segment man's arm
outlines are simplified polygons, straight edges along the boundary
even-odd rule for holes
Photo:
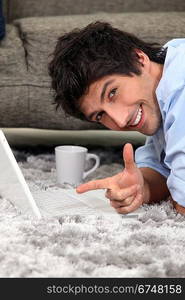
[[[157,203],[168,198],[166,197],[170,197],[167,199],[170,199],[174,208],[177,212],[185,215],[185,207],[181,206],[177,202],[173,200],[168,189],[166,182],[166,178],[159,173],[152,169],[148,168],[140,168],[141,171],[143,175],[145,183],[146,194],[146,198],[145,203]]]
[[[144,167],[138,168],[134,161],[133,149],[130,144],[125,144],[123,151],[123,158],[125,166],[123,171],[113,176],[108,178],[91,181],[87,183],[83,184],[78,187],[76,191],[79,193],[83,193],[91,190],[100,189],[107,189],[106,193],[106,197],[110,199],[112,206],[120,213],[129,213],[135,210],[140,207],[144,203],[148,204],[151,203],[157,203],[161,201],[166,199],[170,194],[169,190],[166,183],[166,177],[160,173],[153,169],[148,167]],[[182,213],[182,209],[180,212]]]
[[[157,203],[161,201],[161,200],[165,200],[170,194],[166,182],[167,181],[165,177],[163,176],[158,172],[150,168],[144,167],[143,168],[139,168],[142,173],[144,179],[145,185],[145,203]]]

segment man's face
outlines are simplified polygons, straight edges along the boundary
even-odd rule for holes
[[[157,71],[147,72],[152,69],[148,67],[148,70],[143,70],[141,75],[125,76],[116,74],[114,75],[104,77],[90,85],[88,91],[81,100],[80,104],[80,108],[88,120],[102,123],[104,125],[109,129],[123,131],[137,131],[147,135],[153,135],[159,128],[161,121],[161,115],[156,97],[155,91],[162,73]]]

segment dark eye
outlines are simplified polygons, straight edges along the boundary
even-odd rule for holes
[[[100,122],[103,114],[105,112],[101,111],[103,112],[100,112],[97,114],[95,120],[96,118],[96,122]]]
[[[111,90],[108,96],[110,100],[114,95],[115,95],[117,88],[115,88]]]

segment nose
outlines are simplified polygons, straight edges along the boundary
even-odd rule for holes
[[[109,109],[107,112],[107,114],[116,127],[120,128],[116,130],[118,130],[122,129],[127,125],[129,116],[128,117],[128,112],[121,110],[122,111],[118,110]]]

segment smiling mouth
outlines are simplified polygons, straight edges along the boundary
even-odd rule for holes
[[[129,124],[129,127],[139,127],[139,126],[141,123],[143,112],[142,106],[140,106],[137,112],[136,116],[134,116],[134,121],[133,118]]]

